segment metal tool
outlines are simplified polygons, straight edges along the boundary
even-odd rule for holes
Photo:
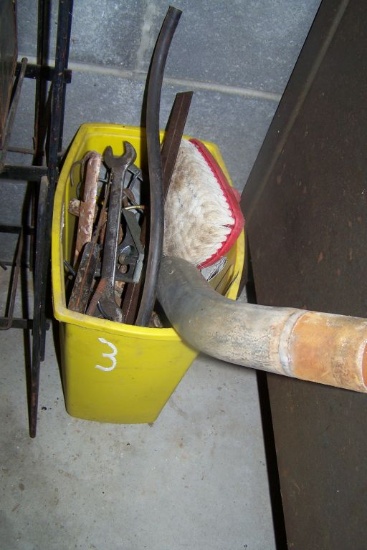
[[[173,104],[167,125],[161,151],[164,198],[166,198],[171,178],[175,165],[184,130],[185,125],[189,111],[193,94],[192,91],[177,93]]]
[[[161,153],[163,188],[163,192],[164,200],[167,194],[172,174],[176,161],[179,148],[182,138],[193,94],[192,90],[176,94],[175,100],[171,110],[165,132]],[[135,282],[137,284],[128,285],[124,297],[123,307],[126,324],[134,324],[138,308],[143,285],[141,281]],[[146,216],[141,227],[140,238],[140,242],[145,243],[146,225]]]
[[[107,166],[112,172],[112,180],[109,203],[107,225],[103,252],[101,278],[99,282],[95,293],[88,308],[87,313],[93,315],[97,307],[103,316],[111,321],[123,322],[123,315],[121,310],[116,303],[115,296],[115,283],[117,263],[118,239],[120,223],[123,192],[123,183],[127,169],[133,164],[136,158],[136,151],[130,143],[125,141],[124,143],[125,153],[119,157],[114,157],[111,146],[107,147],[104,153],[104,161]]]
[[[110,184],[108,181],[105,193],[104,201],[99,214],[98,222],[91,241],[86,243],[83,249],[68,305],[69,309],[82,313],[85,313],[89,300],[94,279],[97,267],[100,257],[101,246],[98,241],[99,241],[101,231],[106,219],[106,207],[109,194]]]
[[[83,190],[83,196],[80,202],[78,226],[74,255],[74,267],[78,259],[79,255],[86,243],[91,241],[92,237],[97,195],[97,190],[98,182],[102,159],[102,155],[94,151],[89,151],[83,160],[82,165],[85,171],[85,174]]]
[[[128,283],[139,283],[143,267],[144,253],[144,248],[140,239],[141,229],[137,219],[134,213],[124,208],[121,212],[126,223],[125,228],[125,235],[121,244],[118,248],[118,260],[119,268],[117,274],[117,279]],[[122,271],[123,266],[126,270]]]

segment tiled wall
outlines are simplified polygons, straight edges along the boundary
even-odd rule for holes
[[[166,67],[161,102],[161,126],[164,127],[177,91],[194,90],[194,95],[185,132],[218,144],[235,185],[240,191],[245,183],[321,0],[180,0],[172,5],[182,10],[182,16],[173,39]],[[66,146],[81,123],[89,121],[113,122],[139,126],[146,74],[154,45],[169,4],[161,0],[74,0],[74,7],[70,59],[73,74],[72,83],[68,86],[64,141]],[[19,56],[27,56],[33,62],[36,50],[37,1],[18,0]],[[24,86],[16,131],[13,138],[13,145],[31,146],[34,82],[28,81]],[[8,197],[14,207],[6,210],[15,221],[19,215],[20,191],[10,189]],[[57,18],[57,2],[53,0],[52,29],[54,35]],[[3,214],[0,207],[1,222]]]

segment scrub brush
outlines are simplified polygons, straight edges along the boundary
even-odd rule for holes
[[[165,205],[164,221],[165,225],[163,251],[165,256],[175,256],[186,260],[195,265],[200,269],[213,265],[228,252],[237,239],[244,226],[244,219],[239,204],[239,193],[231,187],[227,178],[216,160],[205,145],[197,139],[182,139],[175,166],[171,179]]]

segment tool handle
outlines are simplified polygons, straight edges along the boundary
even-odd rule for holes
[[[165,257],[161,263],[158,291],[158,298],[169,320],[183,340],[194,348],[211,356],[235,364],[296,378],[360,392],[367,393],[367,319],[309,311],[293,308],[271,307],[238,302],[223,297],[210,287],[196,267],[182,259]]]

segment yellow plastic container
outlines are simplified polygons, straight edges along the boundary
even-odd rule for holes
[[[64,260],[71,259],[76,219],[66,211],[70,200],[76,196],[76,186],[70,181],[70,170],[75,161],[82,159],[87,151],[94,150],[102,153],[108,145],[112,146],[115,155],[123,154],[123,140],[129,141],[136,149],[138,166],[146,156],[144,131],[139,128],[108,124],[93,123],[82,125],[76,135],[67,154],[56,189],[52,230],[52,286],[54,315],[60,323],[61,353],[61,368],[66,408],[69,414],[76,417],[95,421],[115,423],[150,423],[155,420],[196,356],[198,352],[184,344],[172,328],[149,328],[133,326],[100,319],[70,311],[66,306]],[[242,234],[228,256],[226,276],[219,274],[218,280],[213,279],[213,284],[230,298],[236,299],[244,260],[244,238]],[[227,174],[220,152],[214,144],[204,142]]]

